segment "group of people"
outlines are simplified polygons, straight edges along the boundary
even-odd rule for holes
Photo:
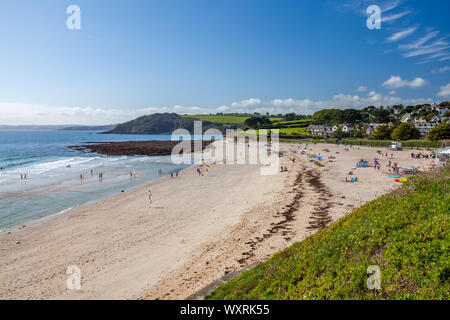
[[[411,154],[411,158],[415,158],[418,159],[422,158],[425,159],[434,158],[434,155],[431,155],[422,153],[418,153],[416,154],[412,152]]]
[[[26,174],[21,174],[21,180],[26,180],[27,178],[27,174],[25,173]]]

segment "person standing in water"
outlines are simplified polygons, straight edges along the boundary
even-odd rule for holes
[[[149,190],[148,196],[149,198],[149,204],[151,208],[152,202],[152,193],[150,189]]]

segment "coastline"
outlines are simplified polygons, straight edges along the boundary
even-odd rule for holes
[[[265,259],[294,242],[300,241],[321,228],[311,228],[318,211],[325,211],[331,222],[348,213],[355,207],[380,195],[397,186],[389,179],[381,186],[366,180],[373,176],[377,179],[387,179],[371,168],[359,169],[361,184],[344,184],[339,180],[344,168],[350,165],[347,159],[326,164],[324,168],[318,168],[297,153],[288,150],[298,149],[299,144],[282,143],[281,148],[284,154],[281,164],[289,167],[289,172],[270,177],[259,176],[259,166],[211,164],[211,173],[199,178],[193,167],[187,168],[176,178],[165,177],[90,204],[75,208],[37,226],[32,226],[10,234],[0,234],[0,256],[4,262],[0,268],[0,297],[7,299],[23,298],[28,299],[128,299],[132,298],[159,299],[185,299],[225,275]],[[65,289],[66,267],[79,264],[82,274],[82,291]],[[376,148],[360,148],[345,155],[357,159],[360,155],[375,154]],[[153,208],[148,208],[147,192],[150,186],[154,197]],[[318,152],[327,146],[331,150],[335,146],[311,145]],[[406,161],[408,153],[402,152],[400,161]],[[299,159],[294,164],[288,160],[293,156]],[[363,190],[355,192],[355,187]]]

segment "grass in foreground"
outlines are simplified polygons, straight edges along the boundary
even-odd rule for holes
[[[278,253],[267,261],[229,281],[214,291],[207,299],[448,299],[450,291],[449,226],[450,198],[450,167],[437,172],[427,173],[411,179],[399,189],[368,203],[316,234]],[[377,293],[367,288],[367,268],[371,265],[378,265],[381,270],[381,288]]]

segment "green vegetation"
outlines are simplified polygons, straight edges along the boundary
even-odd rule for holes
[[[399,125],[392,131],[391,137],[396,140],[405,140],[416,139],[420,137],[420,133],[419,130],[409,123],[403,123]]]
[[[446,139],[450,139],[450,123],[446,122],[440,124],[434,128],[430,130],[429,134],[427,135],[427,139],[433,141],[443,140]]]
[[[251,116],[239,115],[185,115],[181,117],[190,118],[194,118],[198,120],[212,122],[210,123],[229,124],[242,124]]]
[[[185,115],[181,117],[194,118],[203,121],[207,121],[212,123],[225,124],[233,124],[237,125],[240,124],[244,124],[245,121],[251,117],[250,115],[238,114],[226,115],[221,114],[217,115]],[[283,118],[270,117],[269,119],[273,122],[283,120]]]
[[[170,133],[178,128],[183,128],[193,132],[194,123],[195,119],[192,118],[182,117],[175,113],[157,113],[147,116],[143,116],[131,121],[117,125],[115,128],[105,133],[117,133],[140,134],[153,134]],[[207,126],[211,123],[204,123]]]
[[[370,139],[377,140],[383,140],[390,139],[392,134],[393,130],[390,126],[386,125],[383,125],[376,128],[376,129],[370,137]]]
[[[314,235],[278,253],[267,261],[229,281],[214,291],[207,299],[399,299],[449,299],[450,291],[449,219],[450,207],[450,168],[445,168],[441,171],[423,174],[408,181],[398,190],[368,203]],[[378,265],[381,271],[381,289],[376,292],[367,288],[367,270],[370,265]]]

